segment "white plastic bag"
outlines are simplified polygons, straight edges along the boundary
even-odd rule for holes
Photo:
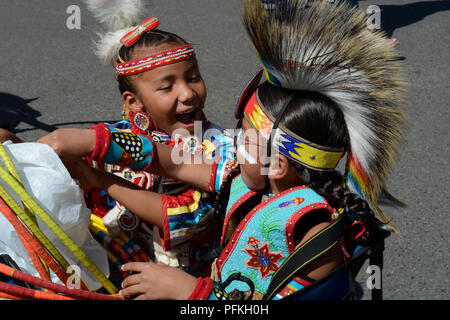
[[[90,218],[90,213],[85,204],[82,191],[79,186],[72,178],[56,153],[47,145],[36,143],[26,143],[14,144],[7,142],[4,145],[14,164],[21,178],[26,190],[66,233],[76,243],[108,278],[109,270],[107,256],[104,250],[91,235],[88,229]],[[23,271],[38,276],[38,273],[31,261],[17,234],[12,226],[4,216],[0,214],[0,253],[9,254]],[[81,271],[81,277],[89,290],[96,290],[103,286],[97,280],[42,221],[37,217],[39,227],[65,258],[70,265],[77,265]],[[20,199],[1,178],[0,182],[14,199],[22,206]],[[60,283],[59,279],[52,272],[52,281]],[[0,159],[0,164],[6,169],[4,164]]]

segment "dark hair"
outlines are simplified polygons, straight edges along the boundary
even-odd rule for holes
[[[133,46],[129,47],[122,46],[119,51],[120,57],[125,61],[129,61],[133,60],[133,54],[135,49],[139,47],[146,47],[157,46],[166,43],[179,43],[184,45],[188,44],[186,40],[175,34],[166,31],[155,29],[150,31],[143,34],[140,38]],[[127,91],[135,92],[131,79],[134,76],[118,76],[117,78],[119,86],[120,93]]]
[[[286,90],[265,82],[258,89],[259,98],[266,109],[274,117],[278,115],[284,103],[291,93],[295,94],[281,118],[280,123],[292,132],[309,141],[324,146],[349,148],[349,137],[343,114],[338,107],[332,100],[317,92]],[[362,244],[367,244],[374,229],[379,222],[367,202],[358,195],[343,186],[343,176],[336,171],[319,171],[308,168],[289,159],[290,164],[294,167],[305,183],[326,199],[333,208],[343,208],[365,224],[366,232],[357,240]]]

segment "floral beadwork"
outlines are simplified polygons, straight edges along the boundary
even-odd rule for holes
[[[259,241],[252,237],[250,237],[248,242],[249,248],[244,248],[244,251],[248,253],[251,257],[246,263],[247,267],[252,268],[259,269],[261,278],[266,278],[269,274],[278,270],[278,263],[280,259],[284,257],[281,251],[279,252],[271,252],[269,247],[269,243],[265,242],[261,247]]]

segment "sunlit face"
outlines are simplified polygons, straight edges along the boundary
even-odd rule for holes
[[[245,184],[252,190],[261,190],[265,188],[266,182],[264,173],[266,168],[265,164],[266,160],[267,141],[252,127],[246,118],[242,118],[242,134],[238,137],[236,142],[237,158],[240,165],[241,172],[241,176]]]
[[[206,88],[198,67],[196,59],[194,58],[163,66],[138,74],[133,78],[132,82],[141,105],[141,111],[146,111],[152,118],[156,130],[165,132],[170,135],[177,129],[186,129],[193,135],[194,129],[194,121],[200,121],[206,98]],[[177,43],[166,43],[161,45],[153,47],[149,47],[137,48],[133,54],[133,59],[145,57],[161,52],[180,47],[183,44]]]

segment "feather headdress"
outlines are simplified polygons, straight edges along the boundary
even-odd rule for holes
[[[243,0],[241,8],[244,25],[263,65],[269,82],[283,88],[318,92],[333,100],[340,108],[344,116],[350,140],[346,169],[346,185],[367,200],[379,220],[386,224],[390,223],[378,207],[378,197],[396,160],[407,119],[402,109],[406,102],[406,85],[402,69],[398,61],[398,54],[381,33],[371,33],[366,28],[366,18],[364,13],[345,4],[330,4],[328,0],[315,1],[305,6],[304,1],[298,0],[289,0],[277,1],[271,8],[261,5],[261,0]]]
[[[123,43],[119,42],[121,38],[132,30],[142,20],[145,15],[148,1],[144,0],[85,0],[88,9],[98,21],[106,26],[107,30],[105,34],[98,34],[99,40],[94,43],[94,51],[103,63],[114,66],[117,58],[117,53]]]

